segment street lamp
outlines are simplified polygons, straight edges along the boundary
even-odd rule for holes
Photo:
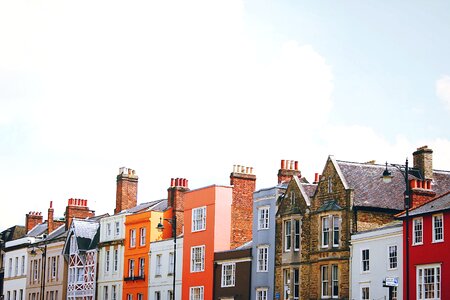
[[[47,249],[47,245],[45,242],[44,246],[38,247],[40,246],[35,247],[42,252],[42,257],[43,271],[41,277],[41,300],[43,300],[45,299],[44,295],[45,291],[46,269],[46,259]],[[30,253],[32,255],[31,256],[35,257],[37,254],[37,250],[36,252],[35,248],[34,246]]]
[[[408,166],[408,160],[407,158],[404,167],[400,165],[394,164],[389,164],[389,165],[394,167],[398,169],[404,178],[405,185],[404,200],[405,217],[406,231],[406,250],[405,254],[406,266],[406,298],[404,299],[409,299],[409,243],[410,245],[409,238],[409,211],[411,203],[411,192],[408,177],[411,171]],[[381,177],[385,183],[391,183],[393,176],[390,170],[388,169],[388,163],[386,161],[386,167]],[[421,178],[420,174],[415,172],[413,175],[419,175]]]
[[[172,234],[174,242],[174,246],[173,265],[173,283],[172,300],[175,300],[176,288],[176,243],[177,245],[176,238],[176,229],[177,219],[175,213],[173,213],[172,219],[160,218],[160,222],[158,223],[156,228],[160,231],[164,230],[163,220],[169,222],[172,226]]]

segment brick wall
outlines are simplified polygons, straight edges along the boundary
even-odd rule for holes
[[[137,199],[138,177],[133,169],[126,168],[120,168],[117,177],[116,200],[116,207],[114,211],[115,215],[123,210],[129,209],[137,205]]]
[[[72,198],[68,200],[68,204],[66,207],[65,218],[66,216],[66,230],[68,230],[73,219],[73,218],[84,219],[91,217],[95,215],[93,211],[89,210],[88,206],[87,205],[87,200],[81,199],[74,199]]]
[[[171,178],[171,185],[168,189],[168,206],[173,208],[176,215],[177,221],[177,225],[176,232],[177,236],[183,232],[184,220],[184,204],[185,192],[189,191],[188,184],[188,180],[184,178],[175,178],[177,179]]]
[[[26,218],[25,222],[26,232],[28,232],[37,225],[42,223],[43,221],[43,217],[41,212],[28,212],[30,213],[26,214]]]

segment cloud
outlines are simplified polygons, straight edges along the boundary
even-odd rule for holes
[[[446,75],[445,75],[440,78],[440,79],[436,81],[436,94],[437,96],[442,102],[447,109],[450,110],[450,76]]]

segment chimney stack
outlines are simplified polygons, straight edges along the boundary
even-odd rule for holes
[[[119,169],[119,173],[117,176],[116,202],[116,207],[114,211],[115,214],[119,213],[123,210],[129,209],[137,205],[137,197],[138,177],[135,172],[135,170],[124,167]]]
[[[168,207],[171,207],[176,216],[177,220],[177,225],[176,232],[177,236],[183,232],[184,218],[184,196],[187,191],[189,191],[188,184],[188,180],[184,178],[171,178],[170,186],[167,191],[168,191]]]
[[[256,175],[253,174],[253,168],[239,165],[233,165],[233,171],[230,175],[230,184],[233,188],[232,195],[232,202],[231,213],[232,217],[231,222],[231,236],[230,245],[231,249],[238,247],[252,239],[253,206],[253,192],[255,191],[256,183]]]
[[[52,201],[50,201],[50,206],[48,210],[48,216],[47,220],[48,224],[48,234],[49,234],[55,229],[54,218],[54,210],[52,206]]]
[[[25,220],[26,231],[27,233],[37,225],[43,223],[43,217],[41,212],[34,212],[30,211],[27,215],[26,213],[26,222]]]
[[[69,200],[68,198],[68,204],[66,208],[65,216],[66,222],[66,230],[68,230],[71,224],[72,218],[77,218],[84,219],[95,216],[94,211],[89,210],[89,209],[87,205],[87,200],[70,198]]]
[[[419,147],[413,154],[413,162],[414,168],[418,169],[420,170],[424,180],[431,180],[433,179],[433,175],[432,156],[433,150],[429,148],[425,145],[426,146]]]
[[[299,177],[301,177],[301,173],[299,170],[298,165],[298,161],[288,160],[281,160],[281,167],[279,171],[278,172],[278,184],[285,182],[289,182],[291,179],[293,175],[295,175]]]

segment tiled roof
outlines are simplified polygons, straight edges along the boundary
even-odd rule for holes
[[[422,205],[410,210],[409,212],[409,216],[414,216],[443,211],[446,210],[450,210],[450,190],[448,190],[447,193],[441,195],[436,197],[432,200]],[[404,217],[406,213],[402,213],[399,217]]]
[[[25,236],[26,232],[25,226],[17,225],[15,225],[5,230],[0,233],[0,239],[4,242],[6,242],[20,238],[23,238],[21,237]]]
[[[309,198],[312,198],[314,195],[317,188],[317,184],[309,184],[303,183],[302,185],[305,191]]]
[[[382,208],[398,210],[403,210],[404,206],[404,199],[403,194],[405,190],[405,185],[404,178],[400,170],[391,166],[387,167],[392,173],[393,177],[391,183],[384,183],[380,177],[385,169],[385,165],[368,164],[340,161],[336,161],[347,183],[349,188],[354,190],[354,206]],[[446,171],[434,171],[432,189],[438,194],[450,190],[450,172]],[[415,177],[409,174],[409,178],[415,178]]]
[[[31,237],[35,237],[40,236],[46,233],[48,228],[48,223],[46,222],[39,224],[34,227],[28,232],[26,236]]]
[[[120,213],[137,213],[145,210],[152,209],[154,208],[152,207],[156,207],[160,208],[160,206],[164,208],[163,209],[160,210],[167,208],[167,200],[165,199],[159,199],[161,200],[157,200],[149,202],[141,203],[132,208],[125,210],[124,210]],[[166,202],[165,203],[165,207],[164,207],[164,203],[162,205],[161,202]]]

